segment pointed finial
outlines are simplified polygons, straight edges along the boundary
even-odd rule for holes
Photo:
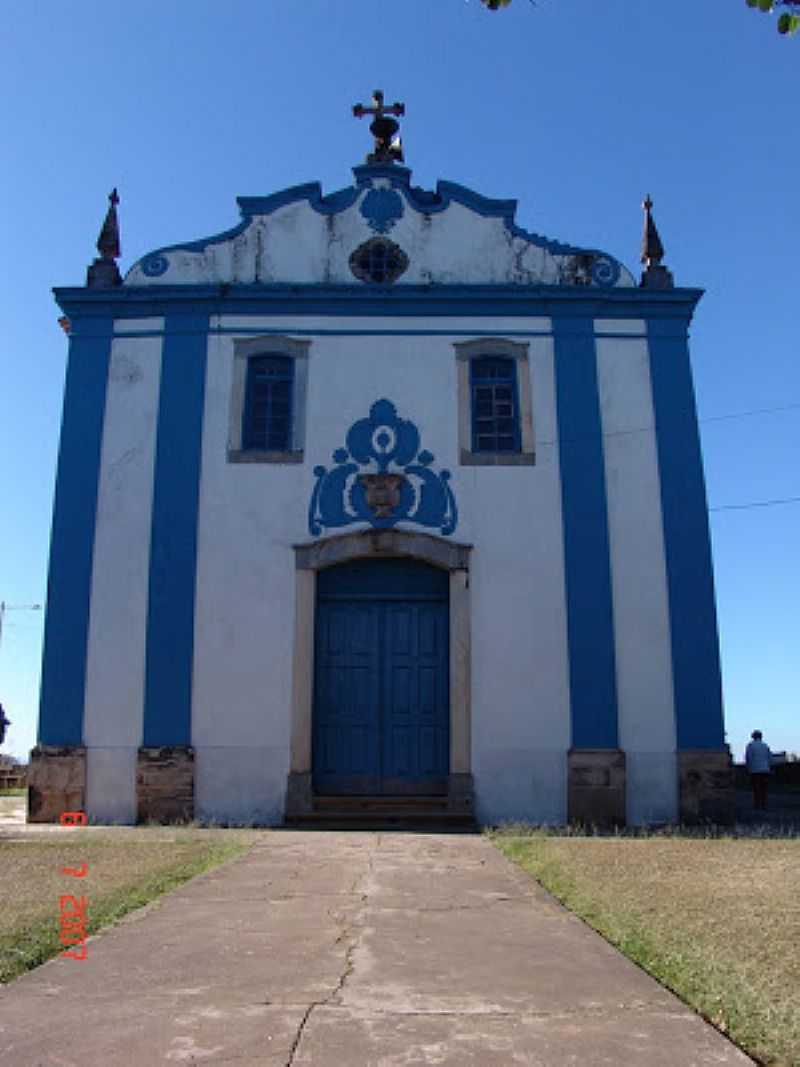
[[[661,262],[664,256],[664,248],[652,215],[653,201],[648,193],[641,205],[645,214],[641,253],[641,261],[645,266],[641,279],[641,287],[662,289],[671,288],[675,285],[672,275],[667,268],[663,266]]]
[[[109,195],[109,205],[96,245],[101,257],[94,260],[87,272],[87,287],[106,288],[122,285],[122,279],[115,260],[121,255],[119,225],[116,207],[119,202],[116,186]]]
[[[97,243],[97,248],[103,258],[117,258],[121,255],[118,219],[116,205],[120,202],[116,186],[109,195],[109,206]]]

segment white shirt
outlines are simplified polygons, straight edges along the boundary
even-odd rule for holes
[[[769,773],[771,769],[771,753],[767,744],[761,740],[751,740],[747,746],[745,756],[745,761],[747,768],[750,773]]]

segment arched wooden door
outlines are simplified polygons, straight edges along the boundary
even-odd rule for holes
[[[317,572],[313,729],[313,785],[317,795],[368,795],[439,794],[447,792],[449,768],[449,572],[413,559],[360,559]]]

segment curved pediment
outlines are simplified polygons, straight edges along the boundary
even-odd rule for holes
[[[605,252],[563,244],[523,230],[515,224],[516,200],[491,200],[455,183],[439,181],[435,193],[410,186],[411,171],[397,165],[380,164],[354,167],[355,185],[324,197],[318,182],[297,186],[266,197],[242,197],[237,200],[244,219],[236,228],[207,239],[156,250],[136,262],[125,277],[126,286],[221,284],[263,284],[399,286],[406,285],[535,285],[629,287],[636,284],[627,269]]]

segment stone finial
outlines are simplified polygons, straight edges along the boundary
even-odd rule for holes
[[[664,249],[652,213],[653,201],[648,193],[642,204],[645,214],[641,256],[641,262],[646,266],[642,273],[640,286],[645,288],[666,289],[674,287],[674,282],[672,274],[661,262],[664,256]]]
[[[406,106],[398,101],[390,105],[384,105],[384,94],[382,90],[374,90],[371,105],[367,106],[359,104],[353,106],[353,116],[359,118],[373,114],[374,119],[369,128],[374,138],[374,151],[366,156],[367,164],[403,162],[403,153],[401,141],[398,135],[399,124],[392,116],[404,116]]]
[[[87,272],[87,288],[109,288],[122,284],[122,278],[115,260],[121,255],[119,227],[116,205],[120,202],[116,187],[109,195],[109,206],[96,245],[101,256],[93,261]]]

